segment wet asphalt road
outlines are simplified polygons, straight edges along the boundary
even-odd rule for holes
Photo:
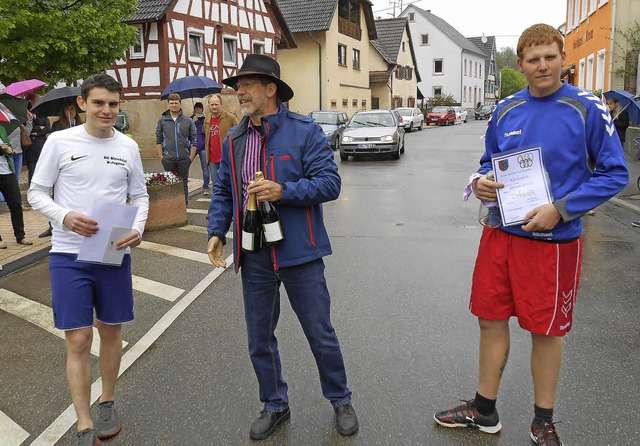
[[[290,398],[292,418],[262,445],[530,445],[528,430],[534,408],[529,363],[530,338],[513,319],[511,354],[497,404],[504,430],[495,436],[467,430],[449,430],[434,425],[432,413],[473,397],[475,391],[478,324],[467,308],[472,269],[481,230],[477,223],[477,202],[462,203],[460,194],[482,151],[485,121],[415,132],[406,136],[406,153],[400,161],[378,160],[338,161],[344,186],[338,200],[323,207],[335,254],[325,259],[332,300],[332,320],[341,342],[361,432],[347,439],[335,433],[332,406],[323,399],[313,358],[283,290],[282,314],[277,332]],[[248,428],[260,409],[256,382],[247,353],[239,278],[229,269],[208,287],[119,379],[116,405],[125,425],[121,434],[103,445],[249,445]],[[573,330],[565,339],[565,354],[556,413],[559,431],[566,445],[640,445],[636,403],[640,400],[637,372],[640,361],[638,270],[640,231],[628,225],[639,216],[608,202],[586,219],[583,271]],[[26,323],[2,316],[12,330],[2,330],[0,356],[13,354],[15,361],[0,364],[2,410],[33,432],[44,429],[70,403],[62,376],[63,346],[30,329]],[[134,273],[188,290],[212,270],[205,264],[136,249],[133,255]],[[137,292],[137,321],[127,326],[124,337],[135,343],[172,305]],[[29,294],[46,304],[46,284],[31,292],[25,282],[46,281],[46,261],[0,282],[0,286]],[[204,252],[206,235],[172,230],[145,235],[145,240]],[[205,226],[204,215],[190,215],[190,224]],[[72,444],[71,430],[57,444]],[[206,203],[191,200],[190,207],[206,208]],[[35,369],[41,380],[34,383]]]

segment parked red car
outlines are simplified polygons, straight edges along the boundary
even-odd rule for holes
[[[436,125],[454,125],[456,120],[456,115],[455,111],[452,107],[446,106],[436,106],[432,111],[428,113],[427,118],[427,125],[435,124]]]

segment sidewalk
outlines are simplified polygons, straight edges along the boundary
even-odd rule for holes
[[[23,211],[26,239],[33,241],[34,245],[26,246],[17,244],[14,236],[10,218],[10,214],[6,203],[0,201],[0,234],[8,249],[0,249],[0,277],[4,276],[23,268],[47,256],[51,246],[51,238],[38,238],[38,236],[48,228],[48,220],[38,212],[32,209],[23,201]],[[202,186],[202,174],[197,157],[190,172],[189,187],[189,195],[191,196],[199,192]],[[144,172],[158,172],[164,170],[159,160],[155,159],[143,159]]]

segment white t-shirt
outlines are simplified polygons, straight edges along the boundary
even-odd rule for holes
[[[64,218],[71,210],[90,217],[93,205],[96,200],[126,204],[127,192],[131,195],[132,204],[139,208],[133,227],[142,235],[148,212],[148,197],[142,164],[137,145],[132,139],[115,130],[111,138],[98,138],[87,133],[83,125],[50,134],[39,158],[32,180],[32,184],[48,188],[54,187],[53,201],[44,199],[40,194],[33,203],[29,195],[31,205],[51,220],[53,228],[51,252],[78,253],[84,237],[73,232],[63,225]]]

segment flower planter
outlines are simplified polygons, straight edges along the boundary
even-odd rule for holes
[[[145,231],[152,231],[183,226],[188,223],[183,184],[181,180],[179,183],[161,186],[155,186],[147,187],[149,198],[149,212],[145,227]]]

